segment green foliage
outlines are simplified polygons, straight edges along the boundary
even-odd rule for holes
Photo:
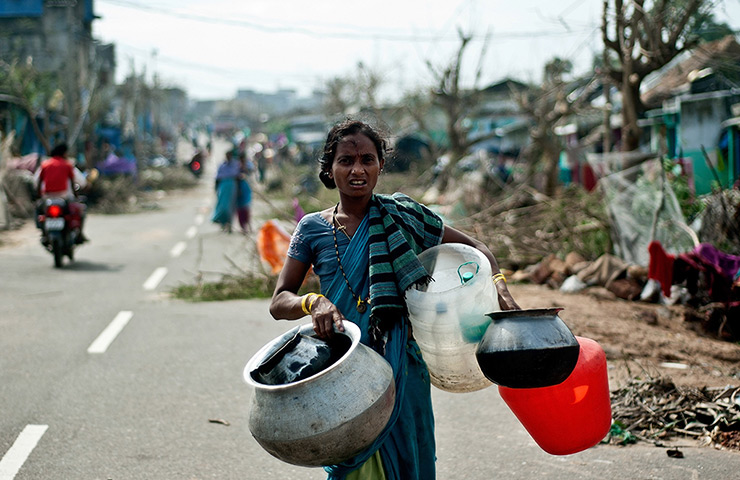
[[[171,167],[143,169],[140,173],[138,187],[141,190],[169,190],[194,187],[197,183],[197,180],[191,172],[183,166],[169,166]]]
[[[253,298],[270,298],[274,290],[277,278],[273,276],[266,278],[262,276],[250,275],[251,276],[227,277],[218,282],[204,282],[191,285],[181,285],[173,289],[172,294],[177,298],[195,302],[196,301],[218,301],[233,300]]]
[[[606,227],[586,231],[577,235],[577,241],[574,241],[575,236],[569,238],[565,238],[561,249],[555,254],[560,258],[564,258],[568,253],[573,252],[578,253],[587,259],[596,259],[606,253],[612,252],[612,244],[609,231]],[[589,224],[581,224],[586,227]]]
[[[23,106],[36,112],[49,107],[48,103],[54,97],[58,87],[55,75],[50,73],[40,73],[29,63],[21,64],[0,62],[0,93],[12,96],[21,100]]]
[[[728,35],[733,35],[735,30],[727,23],[717,21],[713,12],[709,11],[700,11],[691,19],[690,24],[691,34],[699,37],[704,42],[710,42],[721,39]]]
[[[594,260],[602,255],[611,251],[612,247],[608,218],[605,204],[600,196],[588,192],[576,185],[570,185],[556,201],[556,207],[560,218],[559,225],[567,227],[563,230],[562,245],[558,251],[554,252],[559,258],[564,258],[569,252],[575,252],[590,260]]]
[[[608,437],[611,439],[612,443],[617,443],[621,445],[633,444],[637,442],[637,438],[631,433],[627,429],[626,425],[619,421],[615,421],[612,425],[608,434]]]
[[[678,168],[678,164],[674,161],[667,159],[663,162],[664,171],[666,171],[669,182],[679,203],[682,213],[687,223],[691,223],[704,209],[703,203],[698,201],[690,189],[687,176],[679,174]]]
[[[241,276],[226,276],[219,282],[201,282],[194,285],[181,285],[173,289],[171,293],[177,298],[194,302],[201,301],[220,301],[259,298],[271,298],[277,282],[277,276],[272,275],[268,276],[256,274]],[[316,292],[321,291],[317,276],[311,274],[298,292],[301,295],[311,291]]]
[[[153,168],[145,169],[140,172],[137,180],[128,175],[120,175],[108,177],[100,177],[93,182],[85,193],[90,206],[95,212],[109,214],[118,214],[129,213],[139,210],[142,200],[146,200],[147,192],[153,191],[185,189],[194,187],[198,181],[184,166],[176,167]]]

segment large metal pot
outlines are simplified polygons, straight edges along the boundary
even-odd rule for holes
[[[389,420],[395,402],[395,382],[390,364],[372,349],[360,343],[360,328],[352,322],[344,321],[345,333],[335,332],[335,335],[346,335],[351,341],[346,352],[330,366],[307,378],[280,385],[269,385],[258,381],[257,369],[273,354],[294,337],[296,331],[290,331],[268,343],[249,360],[243,372],[244,379],[254,389],[249,419],[250,431],[259,444],[273,456],[288,463],[303,466],[333,465],[350,458],[366,448],[375,440]],[[312,324],[300,326],[298,333],[308,336],[314,334]]]

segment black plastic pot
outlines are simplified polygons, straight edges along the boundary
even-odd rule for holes
[[[491,381],[499,385],[511,388],[536,388],[556,385],[564,381],[574,369],[578,359],[580,347],[574,335],[558,315],[562,308],[549,308],[505,311],[495,312],[487,314],[492,320],[478,346],[476,353],[476,358],[483,374]]]

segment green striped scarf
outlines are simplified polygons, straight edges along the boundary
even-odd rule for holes
[[[406,290],[412,286],[428,284],[432,279],[417,257],[419,253],[441,243],[443,231],[443,223],[440,217],[429,209],[401,193],[396,193],[391,196],[375,194],[371,199],[369,213],[369,264],[371,313],[370,318],[370,332],[371,346],[383,355],[388,331],[393,327],[393,323],[400,321],[407,316],[407,309],[404,297]]]

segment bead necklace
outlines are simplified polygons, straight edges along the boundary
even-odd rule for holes
[[[361,314],[365,313],[370,300],[368,297],[363,300],[360,296],[355,294],[351,286],[341,263],[338,248],[337,236],[336,233],[338,229],[344,231],[345,235],[350,238],[346,231],[346,228],[337,221],[336,216],[339,204],[337,204],[333,212],[332,219],[332,230],[336,256],[339,267],[352,298],[357,301],[356,307],[357,311]],[[340,228],[336,228],[338,224]]]

